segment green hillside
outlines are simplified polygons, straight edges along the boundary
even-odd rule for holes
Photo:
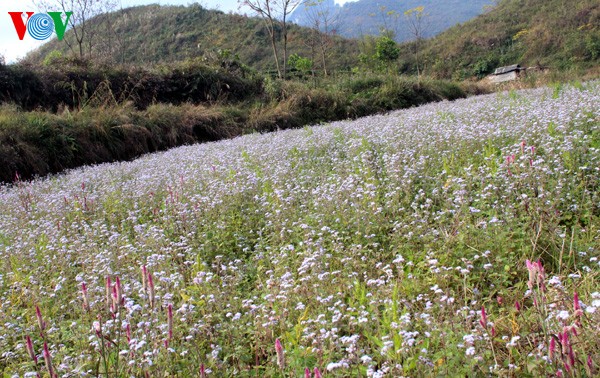
[[[498,5],[487,13],[461,25],[452,28],[432,39],[423,42],[420,48],[425,66],[425,73],[447,78],[462,79],[474,76],[482,77],[500,66],[519,63],[523,66],[538,66],[562,70],[593,67],[598,65],[600,57],[600,4],[595,0],[580,0],[568,2],[557,0],[500,0]],[[414,69],[415,43],[403,45],[400,60],[404,62],[406,70]]]
[[[224,55],[233,57],[237,55],[240,61],[260,70],[271,70],[275,68],[268,34],[261,19],[234,14],[226,14],[220,11],[208,10],[197,4],[186,7],[182,6],[166,6],[152,5],[129,8],[112,13],[111,17],[101,16],[94,19],[91,25],[95,28],[94,39],[87,45],[87,51],[96,60],[106,60],[122,63],[162,63],[179,61],[191,58],[203,57],[209,60],[219,60]],[[347,68],[353,66],[358,52],[358,42],[334,36],[329,53],[329,65],[334,68]],[[289,35],[289,52],[308,57],[312,57],[310,42],[313,30],[290,24]],[[70,53],[67,43],[53,40],[34,52],[27,59],[31,61],[41,61],[53,51],[57,50],[63,53]],[[65,39],[73,39],[72,33],[67,32]],[[111,22],[101,22],[107,19]]]

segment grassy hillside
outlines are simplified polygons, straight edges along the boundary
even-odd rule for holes
[[[48,366],[59,376],[130,377],[263,377],[300,377],[316,369],[325,377],[595,377],[600,367],[600,170],[600,82],[594,82],[436,103],[387,115],[265,135],[248,135],[228,141],[183,147],[129,162],[81,168],[60,176],[0,188],[0,370],[4,376],[51,376]]]
[[[425,72],[440,77],[461,79],[473,76],[482,76],[493,71],[498,66],[520,63],[523,66],[540,66],[563,70],[593,67],[600,63],[600,4],[594,0],[561,1],[557,0],[500,0],[498,5],[487,13],[463,24],[454,27],[432,39],[424,42],[420,48],[425,64]],[[404,45],[401,60],[407,64],[406,68],[414,70],[414,44]]]
[[[180,61],[191,58],[203,57],[209,60],[238,56],[241,62],[259,70],[274,70],[274,64],[268,34],[261,19],[209,10],[195,4],[188,6],[166,6],[152,5],[129,8],[111,14],[110,31],[106,22],[100,27],[96,27],[100,20],[104,20],[106,16],[97,17],[92,26],[97,28],[95,37],[92,42],[91,53],[95,60],[115,61],[121,63],[136,64]],[[329,51],[330,67],[346,69],[355,64],[358,51],[357,42],[337,37]],[[312,31],[291,24],[289,39],[289,51],[307,57],[312,57],[311,49],[307,44]],[[68,46],[63,42],[52,40],[30,55],[27,60],[41,61],[54,50],[69,54]],[[67,32],[65,38],[73,39],[72,33]]]

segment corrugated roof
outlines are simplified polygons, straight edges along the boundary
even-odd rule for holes
[[[516,65],[513,65],[497,68],[494,73],[494,75],[498,75],[508,73],[514,71],[520,70],[521,68],[522,67],[518,64],[514,64]]]

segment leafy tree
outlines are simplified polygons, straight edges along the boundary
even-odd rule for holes
[[[376,51],[375,56],[377,60],[385,64],[389,71],[389,67],[393,61],[397,60],[400,54],[400,50],[394,40],[386,36],[382,36],[377,39],[376,46]]]
[[[292,54],[289,58],[288,62],[289,66],[290,66],[303,73],[304,74],[306,74],[312,71],[313,67],[313,62],[311,59],[299,56],[298,54]]]

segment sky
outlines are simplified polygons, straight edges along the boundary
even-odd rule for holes
[[[19,11],[26,12],[31,11],[37,13],[37,9],[31,0],[2,0],[0,4],[0,56],[4,57],[6,63],[12,63],[25,56],[30,51],[41,45],[45,41],[38,41],[34,39],[26,32],[23,41],[19,39],[11,18],[7,12],[14,12]],[[222,1],[212,0],[198,0],[200,1],[189,0],[121,0],[123,7],[147,4],[176,5],[187,5],[196,2],[207,8],[214,9],[218,9],[227,12],[232,11],[237,13],[238,7],[238,0],[226,0]],[[341,4],[351,0],[336,0],[336,3]]]

